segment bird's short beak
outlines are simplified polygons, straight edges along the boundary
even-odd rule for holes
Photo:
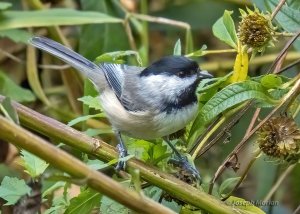
[[[207,72],[209,71],[203,70],[198,69],[198,78],[201,79],[209,79],[215,77],[209,73]]]

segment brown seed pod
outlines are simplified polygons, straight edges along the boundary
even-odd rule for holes
[[[271,42],[277,40],[274,36],[275,29],[271,22],[270,16],[260,13],[258,9],[256,7],[254,11],[247,9],[248,14],[245,11],[241,10],[240,11],[242,15],[242,19],[239,23],[239,31],[238,35],[239,39],[240,40],[242,45],[246,46],[247,48],[251,48],[255,51],[260,52],[264,51],[267,46],[272,45],[274,44]]]
[[[288,162],[297,162],[300,158],[300,131],[298,127],[293,118],[285,116],[274,117],[269,119],[257,132],[258,138],[257,142],[259,145],[259,147],[266,155],[284,160]]]

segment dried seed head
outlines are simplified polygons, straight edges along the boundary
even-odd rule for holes
[[[257,143],[258,143],[260,148],[266,155],[284,160],[288,162],[297,162],[300,158],[300,130],[295,122],[293,118],[285,116],[277,116],[279,117],[274,117],[269,120],[257,131],[258,137]]]
[[[259,11],[256,7],[254,11],[252,11],[247,8],[247,14],[245,11],[241,10],[240,11],[242,15],[242,19],[239,23],[239,31],[238,35],[240,40],[242,44],[248,48],[252,48],[255,52],[260,52],[264,51],[267,46],[273,45],[273,41],[277,41],[274,35],[275,29],[271,22],[270,16],[259,12]]]

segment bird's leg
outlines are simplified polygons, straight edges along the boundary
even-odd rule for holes
[[[189,163],[187,157],[184,156],[180,154],[173,144],[171,142],[168,137],[164,137],[163,139],[164,139],[173,151],[177,157],[178,158],[178,162],[177,160],[173,162],[180,166],[180,167],[191,175],[195,180],[199,180],[201,179],[199,171],[193,166]]]
[[[125,145],[122,139],[121,134],[118,130],[116,133],[116,136],[118,141],[118,145],[116,147],[119,153],[119,160],[115,168],[117,171],[124,170],[125,170],[126,162],[123,160],[122,159],[128,155],[128,153]]]

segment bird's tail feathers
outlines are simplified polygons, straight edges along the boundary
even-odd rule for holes
[[[99,75],[103,76],[102,72],[100,70],[96,64],[90,61],[79,54],[68,48],[50,39],[43,37],[34,37],[29,40],[30,44],[55,56],[56,56],[62,60],[78,70],[84,75],[86,76],[93,81]],[[95,71],[97,70],[98,72]]]

